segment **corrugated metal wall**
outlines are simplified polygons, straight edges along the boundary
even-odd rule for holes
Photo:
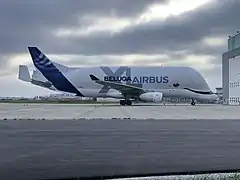
[[[223,102],[224,104],[228,104],[229,94],[229,70],[230,72],[229,65],[229,59],[233,58],[237,56],[240,56],[240,47],[238,48],[233,50],[225,53],[222,56],[222,77],[223,93]]]

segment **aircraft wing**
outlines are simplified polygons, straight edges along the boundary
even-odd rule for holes
[[[94,81],[99,84],[103,85],[107,85],[111,88],[119,91],[125,94],[141,94],[145,92],[142,88],[131,85],[123,84],[117,82],[109,81],[105,81],[101,80],[95,76],[91,74],[89,75],[92,81]]]

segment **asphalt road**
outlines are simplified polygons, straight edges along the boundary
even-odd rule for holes
[[[240,168],[240,120],[74,120],[21,120],[17,121],[13,120],[0,121],[0,179],[22,179],[26,180],[31,179],[40,179],[80,177],[107,176],[154,174],[199,171],[210,171]]]

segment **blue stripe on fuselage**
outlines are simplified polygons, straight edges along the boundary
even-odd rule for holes
[[[74,93],[79,96],[83,96],[83,94],[78,91],[72,84],[56,67],[40,50],[36,47],[28,47],[28,49],[32,58],[34,64],[37,69],[51,82],[55,88],[61,91],[72,93]]]

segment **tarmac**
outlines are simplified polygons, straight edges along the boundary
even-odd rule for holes
[[[73,105],[67,104],[32,104],[0,104],[0,119],[29,119],[27,118],[40,119],[44,118],[48,119],[97,119],[101,118],[106,119],[118,118],[137,119],[239,119],[240,115],[239,110],[240,110],[240,106],[212,105],[214,104],[204,105],[200,105],[192,106],[188,104],[171,105],[153,104],[139,104],[131,106],[121,106],[117,103],[109,104],[97,104],[93,105],[89,104],[77,104]]]
[[[186,105],[170,105],[166,106],[160,105],[139,105],[128,107],[122,107],[117,104],[99,105],[63,105],[31,104],[26,105],[20,104],[0,104],[0,111],[0,132],[0,179],[54,179],[60,179],[76,177],[97,179],[103,177],[146,176],[152,175],[181,174],[193,172],[209,172],[238,170],[240,166],[239,150],[240,146],[240,119],[238,110],[240,106],[206,105],[198,105],[194,106]]]

